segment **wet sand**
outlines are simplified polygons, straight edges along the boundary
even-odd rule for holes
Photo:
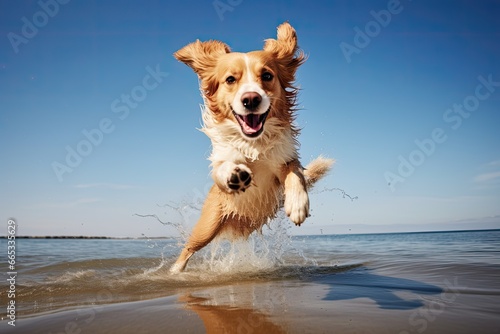
[[[348,271],[332,274],[327,272],[303,279],[235,282],[228,284],[194,288],[178,288],[175,295],[139,301],[89,306],[64,310],[17,319],[15,327],[9,326],[5,320],[0,323],[1,333],[399,333],[500,333],[500,318],[498,314],[500,302],[500,292],[496,290],[481,290],[456,277],[445,279],[441,277],[421,279],[395,276],[384,274],[383,270],[375,272],[364,267],[359,267]]]

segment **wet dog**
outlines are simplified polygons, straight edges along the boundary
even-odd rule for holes
[[[334,160],[319,157],[303,168],[299,160],[297,139],[299,131],[294,124],[294,115],[297,105],[297,89],[294,85],[296,69],[305,61],[304,53],[298,48],[296,32],[289,23],[282,23],[277,30],[277,39],[266,39],[263,50],[244,53],[232,52],[225,43],[219,41],[193,42],[173,54],[177,59],[192,68],[199,78],[204,104],[202,131],[212,140],[212,152],[210,158],[214,184],[209,192],[202,208],[201,215],[177,261],[171,268],[172,273],[183,271],[192,255],[220,235],[230,238],[247,237],[268,222],[282,206],[291,221],[297,225],[301,225],[309,214],[308,188],[328,172]]]

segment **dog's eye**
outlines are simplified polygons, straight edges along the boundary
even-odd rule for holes
[[[232,84],[236,82],[236,78],[233,76],[228,76],[225,81],[226,81],[227,84]]]
[[[269,72],[264,72],[261,76],[262,80],[265,81],[270,81],[272,80],[274,76]]]

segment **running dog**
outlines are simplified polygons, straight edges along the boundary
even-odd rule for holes
[[[287,21],[277,28],[277,39],[267,39],[262,50],[245,53],[231,52],[229,46],[222,42],[213,40],[202,42],[198,40],[182,48],[174,54],[175,58],[191,67],[198,76],[204,103],[202,131],[210,138],[212,144],[211,161],[211,175],[215,183],[208,194],[201,211],[201,215],[179,257],[170,269],[173,274],[184,270],[190,257],[217,237],[223,235],[230,239],[241,237],[245,238],[255,231],[261,231],[263,225],[275,216],[282,206],[290,220],[296,225],[301,225],[309,214],[308,188],[328,172],[334,160],[318,157],[303,169],[299,159],[297,138],[300,130],[294,125],[298,89],[294,85],[296,69],[305,61],[305,54],[298,48],[296,32]]]

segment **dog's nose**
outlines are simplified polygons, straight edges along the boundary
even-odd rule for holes
[[[250,111],[254,111],[258,107],[262,100],[262,99],[261,95],[255,92],[245,92],[241,97],[241,101],[244,107]]]

